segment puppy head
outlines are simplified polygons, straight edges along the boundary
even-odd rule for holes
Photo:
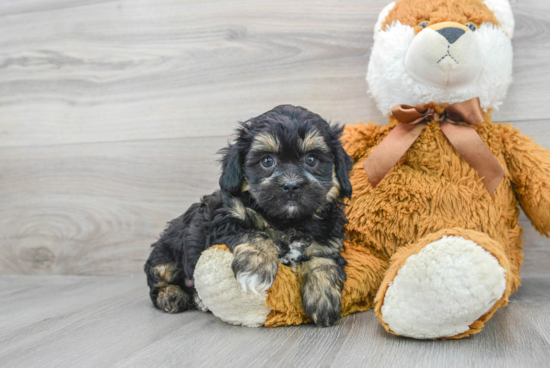
[[[377,101],[379,108],[387,115],[395,104],[424,105],[428,103],[450,103],[461,102],[474,97],[479,97],[483,108],[497,108],[504,97],[511,82],[512,64],[512,39],[514,23],[513,15],[508,0],[401,0],[390,4],[382,11],[375,27],[374,41],[367,77],[370,92]]]
[[[271,217],[282,219],[301,218],[311,216],[325,203],[351,196],[352,187],[348,177],[351,167],[351,159],[345,152],[339,140],[343,127],[329,124],[318,115],[303,108],[289,105],[281,105],[268,112],[241,124],[234,142],[223,150],[222,171],[220,186],[222,190],[234,196],[241,196],[243,192],[248,192],[258,207]]]

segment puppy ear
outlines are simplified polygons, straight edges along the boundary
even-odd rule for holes
[[[333,125],[330,130],[331,142],[332,151],[335,157],[334,161],[335,167],[335,173],[341,188],[340,191],[340,198],[346,197],[351,199],[352,191],[352,186],[349,177],[349,173],[352,169],[353,161],[351,157],[346,153],[339,139],[343,132],[344,126]]]
[[[221,161],[222,165],[222,173],[219,182],[219,184],[222,190],[235,196],[239,194],[243,185],[244,177],[239,150],[236,146],[231,144],[218,152],[224,155]]]

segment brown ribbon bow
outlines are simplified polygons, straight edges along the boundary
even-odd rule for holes
[[[367,159],[363,165],[372,187],[377,185],[395,165],[419,136],[429,121],[433,120],[439,122],[442,131],[459,154],[476,170],[486,186],[489,193],[493,193],[504,176],[504,171],[495,157],[472,126],[485,121],[478,97],[469,100],[451,105],[445,109],[443,114],[438,114],[433,107],[423,109],[406,105],[397,105],[392,108],[392,114],[400,122],[374,150]]]

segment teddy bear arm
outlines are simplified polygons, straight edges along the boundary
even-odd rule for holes
[[[542,147],[515,129],[505,136],[505,144],[507,164],[515,192],[525,213],[530,219],[537,231],[546,236],[550,236],[550,151]]]
[[[373,306],[374,298],[382,281],[385,271],[388,267],[388,260],[384,259],[373,252],[362,242],[357,239],[350,239],[344,242],[344,248],[341,254],[347,263],[345,270],[347,278],[344,284],[344,289],[342,295],[342,307],[343,315],[370,310]]]

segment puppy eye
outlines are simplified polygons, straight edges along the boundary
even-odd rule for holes
[[[427,24],[428,26],[428,21],[423,21],[419,23],[418,26],[423,27],[421,28],[426,28]]]
[[[274,163],[274,159],[270,156],[266,156],[262,158],[261,163],[263,167],[267,168],[272,167]]]
[[[466,23],[466,26],[472,31],[476,31],[478,27],[473,23]]]
[[[317,163],[317,159],[316,157],[312,155],[308,155],[306,158],[306,164],[313,167]]]

